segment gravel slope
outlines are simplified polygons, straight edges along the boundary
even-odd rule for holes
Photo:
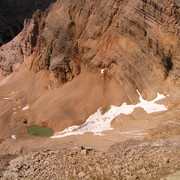
[[[123,143],[118,143],[110,147],[108,152],[102,152],[91,149],[85,148],[81,148],[53,150],[46,150],[25,155],[17,157],[16,159],[10,161],[10,165],[7,169],[3,174],[2,180],[9,179],[7,180],[14,179],[27,179],[39,180],[50,179],[56,180],[74,179],[95,179],[99,180],[118,179],[118,180],[123,179],[133,180],[138,179],[159,179],[163,177],[166,177],[170,174],[172,174],[180,170],[180,149],[179,151],[180,144],[176,143],[169,143],[163,140],[158,141],[149,143],[150,142],[143,142],[129,140]],[[174,175],[178,176],[178,172]]]

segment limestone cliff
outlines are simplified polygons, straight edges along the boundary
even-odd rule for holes
[[[166,78],[173,67],[173,60],[178,56],[179,38],[178,40],[179,30],[179,9],[173,1],[141,0],[134,2],[130,0],[114,1],[113,0],[108,2],[104,0],[97,2],[92,0],[86,1],[58,1],[55,5],[45,12],[36,12],[31,20],[26,20],[24,29],[20,35],[7,45],[2,47],[0,52],[1,58],[1,69],[7,72],[12,72],[16,63],[25,61],[25,57],[35,54],[35,58],[32,65],[35,70],[47,69],[55,72],[55,76],[58,77],[60,82],[65,83],[80,73],[80,64],[84,64],[87,68],[94,69],[108,67],[110,75],[116,78],[124,87],[133,86],[147,88],[147,84],[155,83]],[[141,85],[137,82],[141,80]],[[7,48],[9,53],[6,55]]]
[[[46,73],[47,77],[46,82],[49,89],[62,86],[62,90],[56,92],[55,95],[50,95],[37,101],[37,99],[33,99],[32,103],[36,102],[32,111],[32,119],[37,122],[43,122],[56,129],[60,126],[63,130],[61,121],[63,117],[66,122],[63,128],[73,124],[72,120],[81,123],[93,112],[100,106],[107,108],[112,104],[120,104],[125,101],[129,103],[134,103],[138,101],[138,96],[136,92],[137,88],[145,99],[150,99],[155,98],[157,92],[162,92],[166,94],[174,91],[179,85],[179,66],[180,38],[179,40],[180,12],[178,2],[171,0],[98,0],[58,0],[55,4],[43,12],[37,11],[30,20],[26,20],[23,31],[10,42],[0,48],[0,67],[3,74],[8,75],[14,72],[18,72],[22,65],[27,64],[28,69],[37,75],[42,72]],[[106,69],[105,75],[101,76],[100,69]],[[41,107],[40,111],[36,112],[37,107]],[[77,93],[73,92],[76,87]],[[68,92],[68,97],[64,94]],[[66,82],[72,82],[71,85]],[[36,88],[34,85],[31,89]],[[46,107],[42,105],[46,103]],[[51,111],[47,110],[51,107]],[[87,76],[88,73],[92,74]]]

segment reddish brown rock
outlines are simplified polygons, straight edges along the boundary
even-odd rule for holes
[[[65,2],[59,1],[46,12],[38,12],[34,14],[33,19],[25,22],[25,27],[21,34],[9,44],[1,48],[1,68],[9,72],[13,71],[14,65],[18,62],[24,62],[24,58],[33,54],[35,55],[32,65],[32,68],[36,70],[47,69],[54,72],[54,76],[59,79],[60,82],[64,83],[71,80],[80,73],[80,65],[84,65],[90,69],[94,69],[108,67],[109,76],[113,76],[125,88],[138,89],[147,96],[147,91],[157,90],[160,82],[166,78],[174,66],[173,61],[178,53],[179,17],[179,8],[171,1],[166,1],[162,2],[150,0],[138,0],[135,4],[131,0],[115,1],[101,1],[97,2],[93,1],[82,2],[69,0]],[[10,51],[8,54],[11,54],[11,58],[9,58],[6,52],[10,45]]]
[[[13,73],[15,77],[10,86],[21,92],[28,92],[24,96],[32,106],[31,111],[29,116],[30,122],[49,126],[56,130],[61,130],[68,126],[75,124],[80,124],[100,107],[104,110],[108,109],[111,104],[119,105],[124,102],[131,103],[137,103],[139,98],[136,90],[138,89],[144,98],[149,100],[156,97],[157,91],[166,94],[170,93],[178,94],[179,82],[179,27],[180,23],[179,18],[179,8],[173,0],[167,0],[163,1],[157,0],[113,0],[109,1],[105,0],[98,1],[92,0],[83,1],[75,0],[59,0],[44,12],[38,11],[34,14],[32,20],[26,20],[23,31],[10,42],[0,48],[0,65],[1,71],[5,74],[9,74]],[[171,104],[179,104],[178,95],[174,95]],[[106,67],[106,71],[103,75],[99,72]],[[59,89],[45,93],[50,89],[54,89],[60,87]],[[5,86],[3,86],[2,91],[5,91]]]

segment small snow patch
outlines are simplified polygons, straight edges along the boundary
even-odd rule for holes
[[[15,135],[10,136],[13,138],[11,139],[16,139],[17,136]]]
[[[18,112],[13,112],[13,115],[17,113]]]
[[[101,74],[104,74],[105,70],[106,69],[101,69]]]
[[[22,111],[27,110],[30,108],[29,105],[27,105],[21,109],[24,110]]]
[[[4,98],[4,100],[10,100],[12,98]]]

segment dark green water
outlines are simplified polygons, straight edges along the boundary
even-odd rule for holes
[[[46,138],[44,137],[49,137],[53,135],[53,130],[49,128],[45,127],[35,126],[37,125],[33,125],[29,127],[28,126],[28,130],[30,134],[42,137]]]

